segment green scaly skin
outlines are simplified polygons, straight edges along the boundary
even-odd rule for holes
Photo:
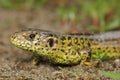
[[[79,64],[83,62],[89,61],[92,58],[98,58],[98,54],[100,56],[106,55],[106,59],[111,59],[120,58],[120,31],[109,32],[96,34],[68,34],[58,33],[47,31],[36,29],[27,29],[29,30],[25,30],[18,32],[17,32],[11,35],[10,40],[12,43],[13,44],[18,47],[26,50],[31,51],[38,57],[43,58],[43,59],[48,61],[54,64],[70,65]],[[40,58],[36,58],[38,59]],[[38,61],[40,60],[36,60]]]

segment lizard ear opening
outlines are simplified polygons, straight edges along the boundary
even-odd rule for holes
[[[54,45],[54,39],[50,38],[48,41],[50,47],[53,47]]]
[[[35,38],[35,34],[30,34],[29,37],[30,39],[34,39]]]

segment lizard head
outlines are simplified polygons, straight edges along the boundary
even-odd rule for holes
[[[57,34],[49,31],[47,31],[36,29],[29,29],[27,30],[23,30],[19,32],[17,32],[11,35],[10,38],[11,43],[18,47],[22,48],[23,49],[29,50],[35,52],[39,50],[45,49],[44,50],[46,49],[47,50],[52,48],[56,46],[54,45],[58,43],[57,36]]]

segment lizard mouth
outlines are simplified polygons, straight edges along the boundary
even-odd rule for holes
[[[11,35],[10,38],[10,42],[14,45],[18,47],[26,50],[30,50],[31,46],[30,43],[31,45],[31,43],[27,41],[23,41],[25,40],[21,37],[17,37],[17,35],[15,34],[13,35]]]

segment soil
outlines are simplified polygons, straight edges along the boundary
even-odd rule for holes
[[[39,11],[35,12],[37,11],[31,12],[33,11],[18,11],[0,10],[0,80],[116,80],[111,78],[103,76],[104,75],[99,74],[99,70],[111,71],[116,72],[120,72],[120,61],[119,59],[113,60],[104,61],[100,63],[100,64],[96,66],[88,67],[84,65],[66,66],[56,66],[46,62],[42,62],[37,66],[33,65],[31,61],[32,53],[28,51],[22,50],[14,46],[10,43],[9,38],[10,34],[11,34],[22,29],[29,28],[35,28],[49,30],[59,32],[65,32],[65,30],[61,28],[61,24],[58,19],[56,14],[50,11],[43,10]],[[81,29],[83,29],[82,27]]]

